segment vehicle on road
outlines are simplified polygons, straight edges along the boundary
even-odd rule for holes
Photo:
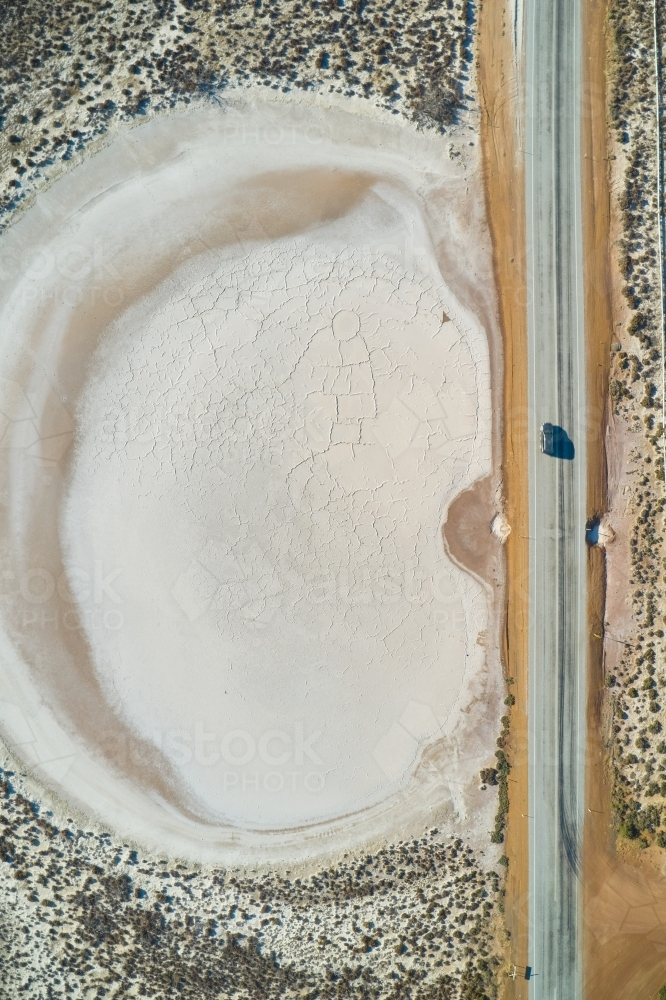
[[[572,461],[575,455],[575,450],[573,442],[567,433],[562,427],[547,422],[541,425],[540,433],[542,453],[553,458]]]
[[[547,455],[554,456],[555,454],[555,429],[552,423],[546,422],[541,425],[541,452]]]

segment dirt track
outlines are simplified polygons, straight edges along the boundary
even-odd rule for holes
[[[524,220],[524,176],[520,154],[519,119],[522,97],[512,46],[510,5],[504,0],[487,0],[480,12],[478,79],[481,108],[481,132],[488,219],[493,243],[495,274],[504,347],[504,385],[503,482],[507,517],[512,530],[506,545],[508,591],[504,641],[505,672],[516,681],[511,689],[517,700],[511,712],[512,723],[508,755],[512,768],[509,787],[510,809],[505,848],[509,862],[506,892],[506,929],[510,935],[509,960],[520,968],[527,964],[528,841],[527,820],[527,633],[528,514],[527,471],[527,364]],[[505,998],[527,997],[526,981],[504,979],[501,984]]]

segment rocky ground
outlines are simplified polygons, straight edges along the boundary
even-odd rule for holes
[[[657,185],[657,128],[653,4],[612,0],[609,16],[613,44],[610,69],[610,102],[612,133],[611,174],[616,222],[614,272],[621,294],[615,302],[611,371],[611,489],[610,536],[617,535],[609,550],[608,606],[620,611],[615,617],[607,614],[607,683],[612,714],[610,742],[614,779],[614,805],[619,832],[626,837],[666,847],[666,663],[664,637],[665,611],[665,515],[662,322]],[[661,11],[660,36],[665,38],[666,20]]]

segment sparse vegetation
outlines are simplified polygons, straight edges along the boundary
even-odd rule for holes
[[[405,116],[421,126],[446,131],[467,99],[464,80],[471,58],[469,32],[474,8],[465,0],[447,0],[446,4],[415,0],[406,7],[396,2],[295,0],[228,2],[224,0],[87,0],[74,6],[32,0],[2,5],[0,43],[0,172],[0,211],[6,216],[59,164],[72,158],[90,141],[104,134],[115,121],[144,117],[203,96],[219,101],[226,88],[252,85],[284,93],[316,91],[366,99],[387,110]]]
[[[200,1000],[239,996],[250,998],[374,998],[404,995],[418,1000],[495,998],[498,963],[488,929],[499,899],[499,874],[482,870],[473,853],[460,839],[442,839],[435,829],[421,839],[378,848],[371,854],[347,857],[312,874],[208,868],[151,857],[102,833],[60,824],[26,795],[12,771],[0,772],[0,887],[5,903],[0,930],[3,949],[3,989],[8,996],[42,997],[39,984],[47,982],[63,996],[77,989],[95,996],[122,997],[128,983],[135,983],[141,996],[180,996]]]
[[[666,843],[666,765],[659,755],[666,753],[666,742],[656,739],[665,725],[661,670],[666,660],[664,640],[664,559],[665,515],[662,407],[663,374],[657,200],[657,130],[652,6],[612,0],[608,14],[612,40],[610,113],[614,136],[612,164],[616,188],[616,210],[622,229],[616,245],[616,263],[623,282],[623,302],[616,311],[616,337],[612,352],[610,393],[614,412],[636,439],[630,454],[630,483],[623,494],[625,524],[629,524],[629,596],[634,620],[633,634],[626,636],[619,667],[607,691],[612,713],[613,801],[619,835],[645,845]],[[664,11],[658,7],[659,31],[664,34]]]
[[[496,769],[499,787],[498,794],[498,809],[496,815],[494,829],[490,838],[493,843],[503,843],[507,816],[509,807],[508,784],[508,779],[510,772],[510,766],[506,756],[505,749],[510,727],[510,716],[504,716],[501,721],[502,725],[501,735],[497,740],[498,751],[496,751],[497,765]]]

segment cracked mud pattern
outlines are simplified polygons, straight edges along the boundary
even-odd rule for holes
[[[55,215],[48,233],[38,213],[27,213],[4,237],[6,247],[36,245],[56,263],[93,257],[94,275],[73,288],[68,267],[17,275],[1,311],[14,333],[0,388],[0,411],[9,415],[0,456],[6,488],[4,570],[15,575],[3,619],[20,685],[12,688],[35,735],[29,740],[0,704],[0,717],[18,749],[71,799],[128,836],[197,858],[220,836],[245,831],[289,831],[306,824],[313,849],[319,836],[312,825],[336,822],[342,843],[364,830],[418,830],[441,807],[483,848],[495,796],[480,792],[478,781],[500,713],[486,587],[449,561],[440,532],[450,499],[490,471],[489,355],[484,331],[446,285],[428,234],[429,205],[414,194],[439,158],[439,139],[411,132],[422,156],[365,151],[373,132],[379,147],[404,134],[394,126],[330,117],[364,133],[361,147],[292,142],[273,150],[271,173],[263,172],[264,148],[214,131],[217,113],[202,109],[150,122],[138,138],[108,146],[41,196],[42,213]],[[290,109],[272,106],[226,113],[226,119],[290,123]],[[252,239],[241,239],[234,225],[247,199],[253,204]],[[299,196],[299,225],[286,225],[296,185],[310,191],[310,215]],[[446,160],[439,171],[465,189],[465,166]],[[121,288],[126,309],[105,305],[104,292]],[[426,768],[425,749],[438,743],[437,768]],[[440,218],[442,242],[452,246],[456,235]],[[136,151],[152,166],[136,173]],[[358,171],[371,161],[378,175]],[[317,194],[327,202],[321,219]]]
[[[324,229],[306,248],[290,239],[221,263],[206,258],[169,279],[170,296],[161,288],[126,315],[102,346],[83,397],[63,536],[72,581],[93,548],[106,567],[123,567],[114,585],[123,602],[124,626],[111,632],[99,616],[85,631],[108,697],[147,740],[154,731],[174,736],[167,750],[211,816],[278,827],[340,815],[362,807],[408,768],[415,751],[390,726],[407,711],[403,724],[421,740],[440,731],[459,696],[467,661],[465,604],[479,603],[479,596],[435,545],[444,500],[473,476],[478,425],[477,369],[467,341],[450,321],[443,325],[441,299],[426,276],[407,277],[391,261],[368,263],[345,240],[324,242]],[[265,797],[265,782],[279,782],[274,762],[289,753],[294,725],[307,726],[308,786]],[[236,731],[238,746],[225,737],[222,759],[206,768],[181,741],[204,719],[211,744]],[[274,735],[253,764],[260,788],[241,781],[236,764],[266,730]],[[353,226],[371,231],[373,212],[367,206]],[[389,211],[378,200],[374,212]]]

